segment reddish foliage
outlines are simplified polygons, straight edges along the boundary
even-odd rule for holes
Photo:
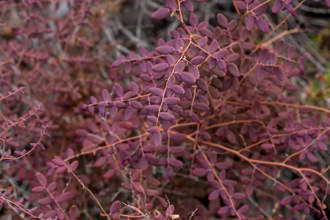
[[[153,51],[138,48],[138,54],[120,55],[111,65],[106,58],[95,55],[95,50],[111,51],[111,46],[97,38],[102,29],[102,18],[95,9],[99,0],[69,1],[60,15],[61,1],[40,1],[0,2],[2,32],[0,52],[0,137],[2,177],[4,190],[0,192],[0,207],[6,215],[20,215],[27,219],[204,219],[232,217],[238,219],[284,218],[289,219],[302,218],[327,219],[326,208],[329,180],[327,159],[330,131],[330,110],[321,107],[298,104],[293,78],[304,72],[305,56],[298,56],[293,48],[280,39],[285,35],[272,35],[282,25],[270,26],[264,14],[269,7],[275,13],[282,11],[296,17],[296,8],[290,0],[262,1],[254,0],[232,1],[239,17],[231,21],[221,13],[213,16],[218,25],[212,26],[206,21],[200,22],[194,10],[202,0],[166,0],[164,6],[150,16],[157,20],[170,17],[179,21],[181,26],[171,32],[172,39],[168,41],[159,40]],[[28,194],[15,190],[12,177],[27,185]],[[21,17],[14,26],[7,20],[14,13],[13,6]],[[102,72],[105,68],[110,70],[109,80],[89,72]],[[264,37],[260,44],[254,39]]]

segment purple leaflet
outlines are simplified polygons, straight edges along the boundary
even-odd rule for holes
[[[164,103],[168,104],[169,105],[175,105],[179,103],[180,102],[180,98],[176,97],[167,97],[164,99]]]
[[[143,106],[140,102],[136,101],[131,101],[130,103],[133,108],[137,109],[141,109]]]
[[[180,75],[181,79],[188,84],[194,84],[196,81],[196,79],[191,73],[187,72],[182,72]]]
[[[170,66],[166,63],[158,63],[160,64],[155,64],[152,68],[153,71],[159,72],[167,70],[167,68]]]
[[[218,24],[222,27],[225,28],[229,27],[228,26],[228,19],[223,15],[224,14],[218,13],[216,17],[217,19]]]
[[[207,44],[208,40],[208,37],[204,36],[205,37],[200,38],[197,43],[198,43],[199,46],[203,47]]]
[[[175,48],[171,46],[165,45],[161,45],[163,46],[158,46],[156,49],[156,51],[162,54],[169,54],[174,52],[175,50]]]
[[[229,72],[230,73],[234,76],[238,77],[239,75],[240,77],[240,73],[238,67],[237,68],[236,64],[232,63],[229,63],[227,67]]]
[[[169,16],[170,14],[170,9],[168,8],[160,8],[158,9],[154,12],[152,13],[151,17],[154,19],[160,20],[165,18]]]
[[[46,186],[47,185],[47,181],[46,177],[42,174],[38,172],[37,174],[36,172],[36,176],[39,182],[42,186]]]
[[[194,7],[191,1],[192,0],[185,0],[183,3],[183,5],[187,11],[191,12],[194,11]]]
[[[215,190],[213,191],[209,194],[208,198],[210,201],[214,200],[218,198],[220,194],[220,191],[219,190]]]
[[[175,93],[178,95],[183,95],[185,92],[184,88],[178,85],[173,85],[168,88],[170,89]]]
[[[198,25],[198,19],[196,15],[197,14],[191,13],[189,19],[190,24],[195,27]]]
[[[159,88],[153,87],[149,88],[148,91],[152,93],[154,95],[158,96],[162,96],[163,94],[163,90]]]
[[[154,113],[158,112],[158,110],[160,106],[158,105],[147,105],[143,108],[147,111],[150,112],[154,112]]]
[[[192,173],[194,175],[199,176],[202,177],[200,176],[205,176],[208,172],[208,170],[206,169],[201,168],[197,168],[193,170]]]
[[[201,63],[204,59],[204,57],[202,56],[197,56],[193,58],[192,58],[190,62],[194,65],[197,65]]]
[[[160,119],[168,121],[172,121],[175,120],[175,117],[173,116],[174,115],[168,112],[161,112],[159,115]]]
[[[177,4],[176,0],[165,0],[167,6],[172,10],[178,9],[177,8]]]
[[[260,17],[256,19],[256,23],[259,29],[260,30],[265,33],[268,33],[269,31],[269,27],[265,20],[261,17]]]
[[[283,4],[282,0],[275,0],[272,7],[272,11],[273,13],[277,13],[282,9],[283,5]]]

